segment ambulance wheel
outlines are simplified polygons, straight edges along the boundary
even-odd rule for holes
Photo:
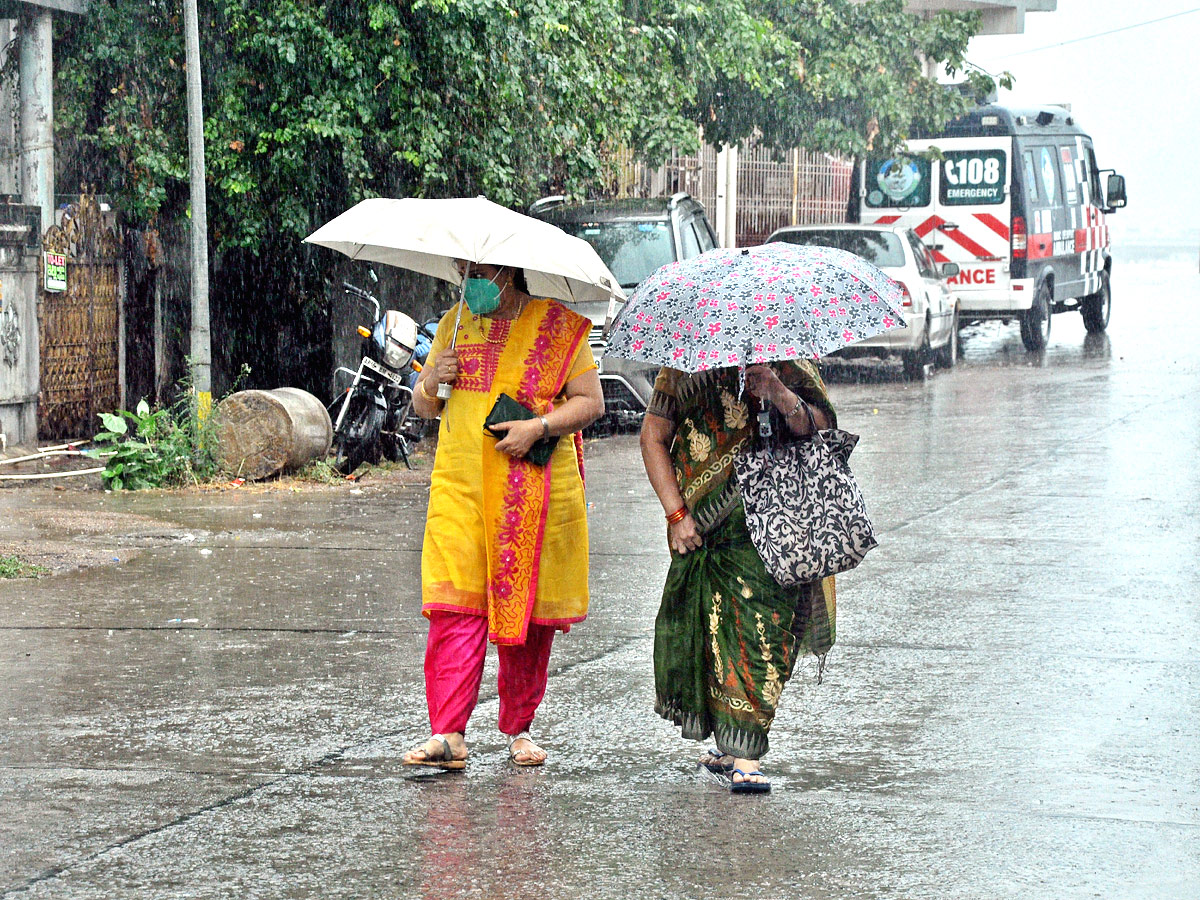
[[[1087,333],[1101,333],[1105,331],[1109,322],[1111,310],[1111,290],[1108,272],[1102,272],[1100,289],[1095,293],[1084,298],[1081,307],[1081,314]]]
[[[1030,308],[1021,314],[1020,323],[1021,338],[1026,349],[1031,352],[1043,351],[1048,344],[1051,327],[1051,294],[1048,282],[1043,282],[1039,287]]]
[[[945,369],[953,368],[957,363],[960,350],[960,333],[958,308],[954,312],[948,342],[934,352],[934,360],[937,367]]]

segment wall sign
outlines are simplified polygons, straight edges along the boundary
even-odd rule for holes
[[[44,252],[44,291],[49,292],[65,292],[67,288],[67,279],[65,253]]]

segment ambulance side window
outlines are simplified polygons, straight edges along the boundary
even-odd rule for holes
[[[1024,181],[1027,188],[1030,203],[1036,205],[1040,203],[1040,192],[1038,189],[1038,180],[1033,160],[1033,154],[1031,150],[1025,150],[1022,155],[1024,166]]]
[[[1085,144],[1085,161],[1087,176],[1092,204],[1098,206],[1102,205],[1103,201],[1098,174],[1098,168],[1096,162],[1093,147],[1089,144]]]
[[[1059,206],[1062,196],[1058,158],[1058,148],[1054,146],[1036,146],[1025,152],[1032,154],[1032,170],[1031,185],[1036,185],[1036,189],[1031,189],[1031,196],[1034,206],[1043,208]]]
[[[1078,186],[1079,180],[1075,166],[1074,146],[1069,145],[1063,145],[1058,148],[1061,162],[1061,172],[1063,179],[1063,195],[1067,206],[1074,206],[1078,204]]]

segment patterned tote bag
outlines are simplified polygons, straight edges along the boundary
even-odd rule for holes
[[[735,459],[734,468],[752,541],[770,574],[784,587],[813,581],[854,568],[877,543],[860,490],[847,463],[859,436],[835,428],[817,432],[811,409],[807,412],[814,432],[811,439],[757,447],[744,452]]]

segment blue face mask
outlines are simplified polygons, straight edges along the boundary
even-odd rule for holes
[[[470,277],[465,280],[464,293],[464,298],[469,309],[474,315],[487,315],[496,310],[500,304],[501,289],[491,280],[479,277]]]

